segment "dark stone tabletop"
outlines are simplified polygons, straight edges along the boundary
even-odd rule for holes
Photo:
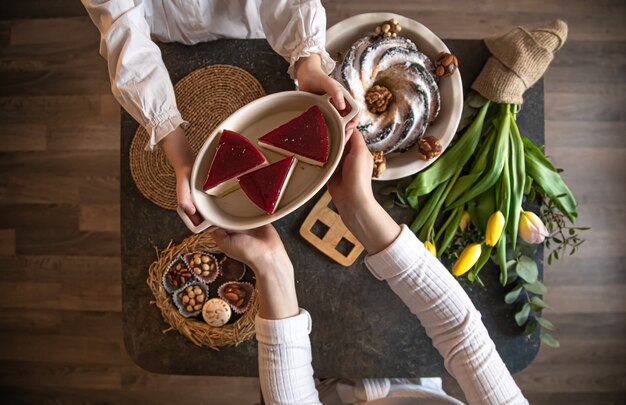
[[[317,196],[295,212],[274,224],[282,237],[295,268],[297,291],[300,305],[311,313],[313,321],[311,339],[315,376],[319,378],[334,377],[409,377],[446,375],[443,361],[418,321],[384,282],[377,281],[365,268],[361,257],[349,268],[344,268],[329,259],[299,236],[299,227],[319,197]],[[149,303],[153,297],[146,283],[148,266],[156,259],[155,248],[164,249],[171,240],[178,243],[191,234],[175,212],[162,209],[145,199],[134,184],[129,167],[130,145],[138,124],[122,110],[121,131],[121,203],[123,319],[125,344],[132,359],[144,369],[156,373],[232,376],[258,376],[256,339],[217,351],[198,347],[177,332],[161,333],[168,327],[157,308]],[[247,70],[261,83],[267,94],[293,89],[294,85],[286,73],[287,63],[273,52],[265,40],[221,40],[189,47],[175,44],[160,44],[163,58],[174,83],[193,70],[212,64],[231,64]],[[504,303],[505,289],[498,284],[498,269],[490,263],[480,273],[486,288],[475,285],[466,288],[477,308],[504,361],[512,372],[524,369],[536,356],[539,346],[538,332],[528,338],[514,322],[515,307]],[[518,117],[520,131],[541,145],[544,140],[544,111],[543,80],[527,91],[523,108]],[[458,56],[465,93],[487,60],[488,52],[480,40],[447,40],[447,46]],[[393,208],[391,214],[400,223],[410,223],[415,215],[410,209]],[[377,182],[376,189],[396,182],[386,184]],[[540,279],[544,269],[540,264]]]

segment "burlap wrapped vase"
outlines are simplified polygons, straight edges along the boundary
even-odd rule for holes
[[[486,98],[499,103],[521,104],[523,100],[523,93],[542,77],[554,57],[554,53],[562,47],[567,37],[568,28],[566,23],[560,20],[556,20],[547,24],[528,31],[522,27],[518,27],[502,35],[486,38],[484,42],[492,55],[471,87]]]

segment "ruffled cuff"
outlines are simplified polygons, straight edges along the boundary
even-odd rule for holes
[[[335,67],[335,61],[330,57],[323,44],[321,44],[312,38],[308,38],[295,50],[291,54],[290,61],[290,65],[288,69],[288,73],[293,80],[297,81],[295,66],[298,60],[303,57],[307,57],[316,54],[320,55],[322,69],[326,75],[331,73]]]
[[[382,251],[373,255],[366,256],[365,263],[372,274],[379,280],[386,280],[396,276],[411,268],[418,259],[428,254],[426,249],[411,230],[403,223],[401,232],[397,238],[388,247]]]
[[[177,110],[173,110],[171,111],[167,111],[154,117],[147,123],[144,126],[149,135],[149,141],[144,149],[148,151],[153,151],[158,143],[169,134],[181,125],[185,130],[188,126],[189,122],[183,119],[179,111]]]
[[[312,322],[309,313],[301,308],[299,314],[293,317],[277,320],[270,320],[262,318],[257,315],[255,320],[256,338],[260,343],[272,345],[289,344],[297,342],[303,338],[307,338],[312,329]]]

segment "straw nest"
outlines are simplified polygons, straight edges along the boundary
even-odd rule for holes
[[[255,335],[254,322],[258,309],[257,293],[252,296],[252,301],[247,311],[236,322],[219,327],[212,327],[202,321],[192,318],[185,318],[178,311],[170,295],[165,289],[162,284],[163,273],[168,267],[170,263],[182,254],[200,251],[215,253],[221,253],[217,247],[210,234],[205,233],[188,237],[179,244],[175,245],[170,242],[169,246],[158,254],[158,259],[150,265],[148,273],[147,283],[155,298],[154,303],[161,312],[164,320],[171,326],[163,331],[163,334],[175,329],[198,346],[205,346],[215,349],[226,346],[235,346],[250,339]]]

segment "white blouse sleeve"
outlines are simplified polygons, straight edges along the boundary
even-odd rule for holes
[[[160,50],[150,37],[150,28],[144,16],[143,4],[141,0],[116,0],[112,1],[82,0],[84,6],[101,35],[100,54],[106,59],[113,95],[123,108],[149,132],[150,139],[146,149],[153,150],[157,143],[180,125],[187,125],[177,108],[173,87],[168,73],[162,60]]]
[[[258,360],[260,384],[265,403],[269,405],[280,404],[321,405],[313,376],[311,348],[309,336],[311,329],[311,318],[307,311],[300,309],[299,314],[293,317],[279,320],[267,320],[257,315],[255,322],[256,336],[258,343]]]
[[[319,0],[262,0],[260,12],[263,28],[268,41],[274,50],[288,61],[289,65],[288,73],[295,81],[295,64],[299,58],[309,56],[314,53],[320,54],[323,70],[327,75],[334,69],[335,63],[329,55],[325,48],[326,18],[325,10]]]
[[[403,225],[401,233],[391,245],[381,252],[367,257],[365,261],[372,274],[380,280],[386,280],[392,289],[418,318],[438,351],[443,356],[445,367],[458,382],[470,404],[528,404],[499,355],[494,344],[481,320],[481,316],[466,293],[445,267],[432,255],[428,252],[407,226]]]

